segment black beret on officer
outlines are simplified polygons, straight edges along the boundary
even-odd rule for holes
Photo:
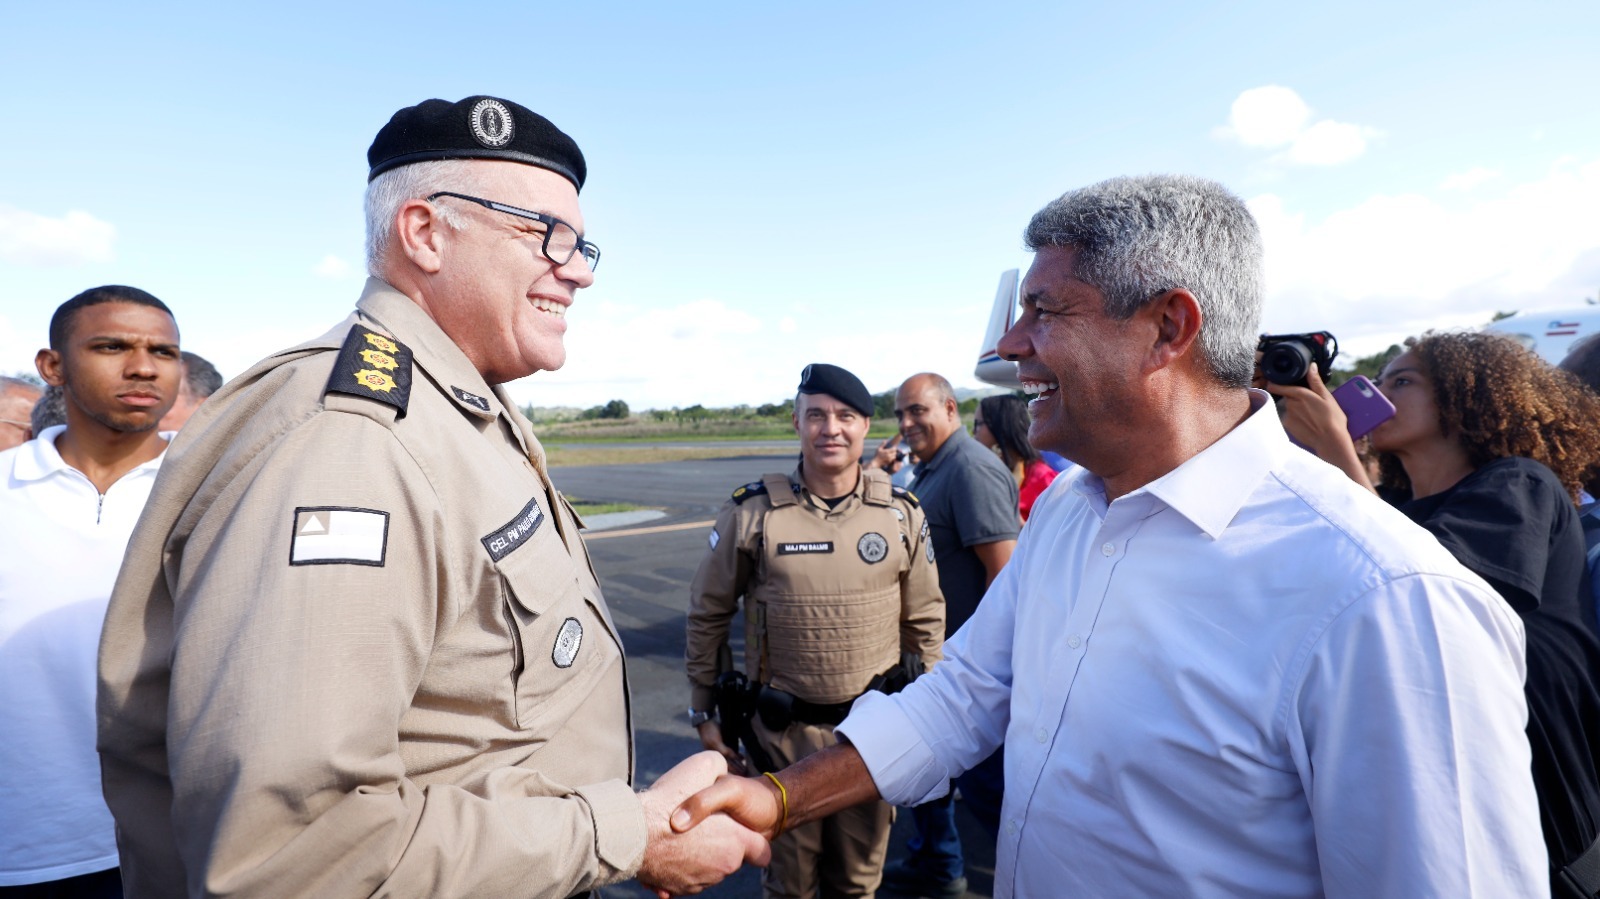
[[[376,136],[368,151],[369,181],[389,169],[419,162],[448,159],[499,159],[541,167],[565,177],[580,191],[586,178],[586,163],[575,141],[546,118],[514,102],[478,94],[454,103],[435,98],[397,111]]]
[[[803,369],[798,391],[802,394],[824,394],[834,397],[870,419],[875,411],[873,398],[861,380],[844,368],[826,363],[812,363]]]

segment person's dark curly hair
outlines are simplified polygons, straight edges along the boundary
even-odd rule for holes
[[[1555,368],[1508,336],[1487,332],[1428,332],[1405,343],[1431,382],[1442,434],[1455,436],[1474,469],[1498,458],[1521,457],[1537,461],[1552,469],[1576,501],[1581,489],[1600,475],[1600,398],[1567,372]],[[1411,484],[1396,455],[1380,454],[1383,485],[1410,492]]]

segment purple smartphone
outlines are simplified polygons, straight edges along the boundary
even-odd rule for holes
[[[1361,438],[1395,414],[1394,407],[1365,376],[1356,375],[1332,391],[1332,395],[1347,417],[1347,428],[1352,440]]]

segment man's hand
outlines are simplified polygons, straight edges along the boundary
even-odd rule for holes
[[[636,877],[663,899],[673,896],[698,893],[736,872],[744,861],[764,867],[771,858],[767,840],[722,814],[703,815],[694,829],[671,827],[668,818],[686,797],[713,784],[719,776],[726,778],[727,761],[716,752],[703,752],[688,758],[661,776],[641,797],[649,836],[644,859]]]
[[[711,816],[726,815],[770,840],[775,837],[783,812],[782,800],[775,786],[765,777],[750,778],[725,775],[718,778],[715,783],[688,798],[672,816],[671,823],[674,830],[680,832],[689,831]]]
[[[870,465],[891,473],[897,472],[904,463],[900,458],[898,449],[901,438],[900,434],[895,434],[881,444],[876,450]]]
[[[697,729],[704,748],[718,753],[726,759],[728,772],[735,774],[745,774],[747,770],[744,757],[734,748],[729,746],[722,740],[720,724],[715,720],[710,720],[700,724]]]

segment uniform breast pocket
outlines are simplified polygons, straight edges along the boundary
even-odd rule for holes
[[[605,669],[608,658],[613,654],[610,638],[579,585],[572,560],[552,528],[548,535],[540,533],[496,563],[501,578],[506,614],[509,620],[514,654],[513,675],[518,725],[524,730],[551,732],[580,709]]]

